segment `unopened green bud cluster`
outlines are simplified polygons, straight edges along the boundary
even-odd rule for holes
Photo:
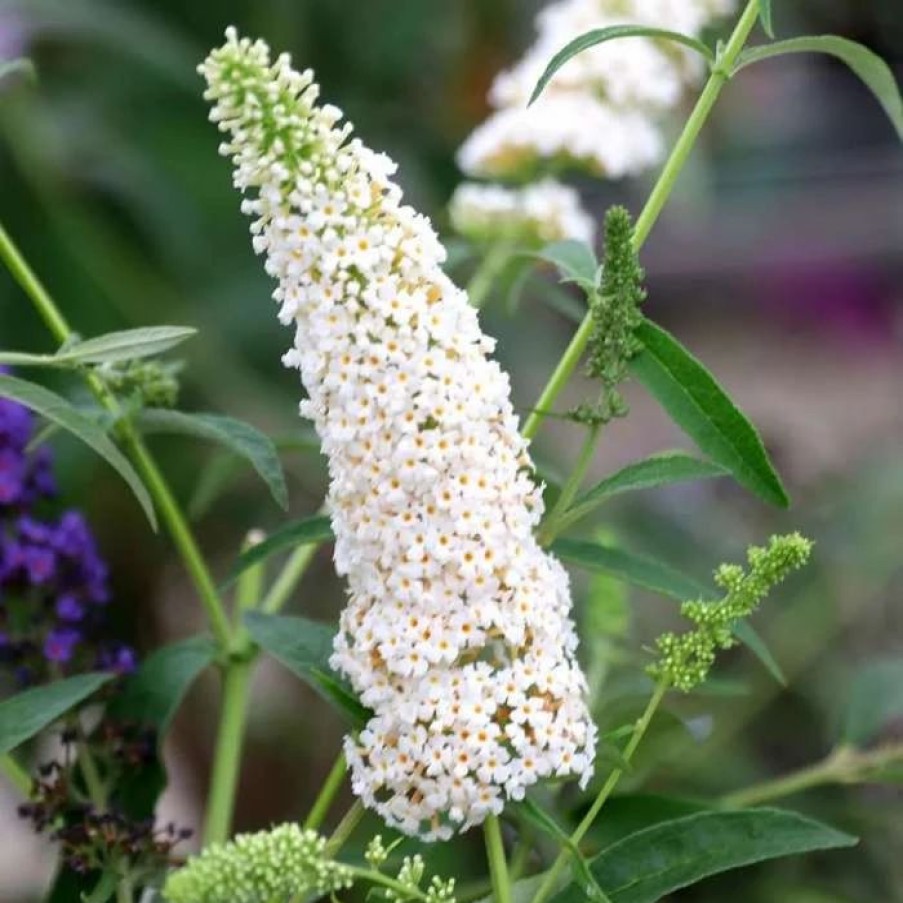
[[[812,543],[798,533],[772,537],[767,547],[751,547],[748,551],[748,570],[736,564],[723,564],[714,572],[715,583],[726,592],[720,601],[701,599],[684,602],[681,613],[696,625],[695,630],[682,634],[666,633],[657,640],[658,660],[648,669],[654,677],[678,689],[688,692],[705,680],[719,650],[730,649],[737,641],[732,630],[738,622],[750,616],[773,588],[806,563],[811,553]]]
[[[354,873],[348,866],[331,860],[326,853],[326,840],[312,830],[304,830],[294,824],[286,824],[266,832],[238,835],[232,842],[211,845],[170,876],[163,889],[164,898],[171,903],[288,903],[296,897],[330,894],[352,886]]]
[[[98,368],[96,372],[110,389],[118,395],[134,401],[140,407],[174,408],[178,400],[179,386],[177,375],[180,365],[153,361],[135,361],[124,364],[106,364]]]
[[[605,243],[601,286],[591,299],[590,308],[593,319],[593,331],[589,343],[588,375],[602,382],[601,400],[591,409],[595,423],[603,423],[626,414],[628,409],[617,387],[627,378],[627,364],[642,348],[634,332],[643,320],[640,308],[647,294],[643,284],[645,275],[633,244],[633,224],[629,213],[624,207],[614,206],[607,212],[604,225]],[[575,413],[576,419],[586,422],[589,409],[584,404]]]

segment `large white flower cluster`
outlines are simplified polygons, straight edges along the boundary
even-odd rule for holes
[[[626,24],[644,25],[697,35],[713,17],[729,11],[735,0],[558,0],[542,10],[537,21],[537,38],[524,57],[512,68],[498,75],[488,95],[495,112],[466,140],[459,153],[460,167],[471,176],[502,177],[530,172],[543,162],[575,164],[599,175],[615,178],[640,172],[659,162],[664,145],[659,125],[662,114],[678,102],[686,84],[702,72],[698,59],[679,45],[645,37],[617,39],[588,49],[565,64],[533,107],[526,107],[533,89],[552,57],[573,39],[591,30]]]
[[[375,714],[360,734],[345,739],[355,793],[399,830],[435,840],[479,822],[542,777],[591,775],[596,733],[585,703],[585,680],[576,661],[568,577],[559,563],[540,549],[532,535],[543,506],[510,401],[508,378],[488,356],[495,343],[483,334],[467,298],[441,271],[444,252],[428,220],[403,204],[391,161],[351,138],[337,108],[319,105],[311,73],[297,74],[284,54],[271,64],[266,44],[239,39],[233,30],[202,66],[214,120],[227,137],[220,151],[234,159],[236,187],[249,194],[241,206],[253,218],[254,247],[276,280],[281,322],[296,326],[295,346],[285,363],[299,367],[308,396],[301,413],[313,419],[330,463],[329,508],[336,537],[335,562],[350,586],[332,661]]]
[[[449,212],[452,225],[457,232],[477,242],[511,239],[530,245],[543,245],[550,242],[569,239],[592,243],[595,232],[595,225],[592,219],[582,208],[579,195],[575,190],[552,179],[545,179],[520,188],[478,183],[464,183],[457,188],[449,203]]]

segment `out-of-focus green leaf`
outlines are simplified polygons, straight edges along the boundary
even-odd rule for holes
[[[856,838],[792,812],[764,808],[739,811],[713,811],[699,813],[652,826],[616,842],[593,859],[590,864],[594,876],[613,903],[652,903],[681,888],[691,886],[712,875],[766,860],[820,850],[854,846]],[[585,900],[582,888],[572,883],[553,899],[554,903],[575,903]]]
[[[754,63],[775,57],[798,53],[821,53],[830,55],[842,61],[861,79],[874,95],[891,121],[899,138],[903,141],[903,100],[892,70],[878,55],[859,43],[839,36],[823,35],[794,38],[747,49],[742,53],[734,70],[736,72]]]
[[[247,423],[230,417],[204,413],[190,413],[160,409],[146,409],[139,414],[137,422],[142,431],[149,433],[186,435],[216,442],[243,458],[252,466],[267,486],[274,499],[283,510],[288,509],[288,493],[282,466],[275,445],[271,439],[259,430]]]
[[[334,540],[334,536],[329,517],[325,515],[313,515],[291,523],[271,534],[264,541],[250,547],[239,558],[229,577],[226,586],[230,585],[247,569],[266,560],[271,556],[284,550],[307,544],[318,544]]]
[[[244,619],[252,638],[256,643],[318,692],[338,709],[357,727],[363,726],[371,716],[369,710],[361,704],[353,692],[330,668],[329,659],[332,653],[335,628],[301,617],[270,615],[252,611]]]
[[[194,336],[197,331],[191,327],[171,326],[157,326],[108,333],[70,345],[53,356],[53,360],[63,363],[96,364],[120,362],[143,358],[160,354],[173,348]]]
[[[624,581],[682,601],[711,595],[711,591],[697,581],[654,559],[597,543],[577,540],[559,539],[552,544],[551,551],[562,560],[578,566],[587,571],[606,573]]]
[[[27,690],[0,703],[0,754],[6,754],[34,736],[82,702],[112,678],[110,674],[93,673],[68,678],[46,685]]]
[[[780,507],[788,507],[789,500],[758,433],[746,417],[733,403],[708,370],[669,333],[647,320],[636,331],[645,349],[631,361],[631,371],[658,401],[679,427],[690,436],[702,451],[728,471],[742,484],[765,500]]]
[[[633,24],[625,24],[596,29],[578,36],[553,56],[537,83],[531,96],[529,103],[535,102],[559,69],[575,56],[597,45],[617,39],[636,37],[645,37],[678,43],[697,52],[710,62],[714,62],[714,56],[710,48],[695,37],[673,31]]]
[[[577,283],[586,290],[591,290],[597,285],[599,264],[594,252],[588,244],[575,240],[563,240],[548,244],[543,249],[531,253],[534,257],[554,265],[559,271],[563,280]]]
[[[206,635],[198,635],[160,648],[145,659],[138,671],[127,679],[120,694],[111,703],[110,712],[113,717],[154,726],[162,738],[192,683],[215,659],[217,651],[214,641]]]
[[[12,376],[0,375],[0,397],[8,398],[27,407],[75,435],[102,457],[123,477],[140,503],[154,530],[157,524],[153,503],[140,477],[129,462],[94,421],[76,409],[62,397],[38,385]]]
[[[0,82],[9,77],[16,75],[21,75],[32,81],[36,81],[37,77],[37,73],[34,64],[30,59],[24,58],[16,58],[18,59],[0,61]]]
[[[558,523],[560,530],[592,512],[596,507],[617,494],[695,480],[727,476],[728,472],[720,465],[693,457],[681,452],[676,451],[662,453],[634,463],[604,479],[574,501]]]
[[[774,32],[772,12],[772,5],[771,0],[758,0],[759,8],[759,17],[763,28],[770,38],[774,38]]]
[[[862,746],[874,740],[891,720],[903,717],[903,658],[891,658],[867,664],[853,676],[841,724],[841,740],[852,745]]]

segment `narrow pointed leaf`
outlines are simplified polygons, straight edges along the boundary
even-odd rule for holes
[[[0,703],[0,754],[6,754],[34,736],[82,702],[111,679],[112,675],[108,674],[93,673],[69,678],[25,691]]]
[[[760,61],[788,54],[799,53],[821,53],[831,55],[846,64],[869,88],[888,116],[899,137],[903,141],[903,99],[892,70],[879,56],[858,42],[831,35],[794,38],[748,49],[742,53],[735,68],[735,72]]]
[[[0,397],[9,398],[25,406],[79,438],[110,464],[127,483],[144,510],[152,526],[156,529],[156,517],[152,501],[141,479],[130,463],[112,442],[97,423],[78,410],[62,397],[40,386],[15,377],[0,375]]]
[[[597,276],[599,264],[592,248],[586,243],[575,240],[564,240],[551,243],[539,251],[533,252],[532,256],[555,266],[559,271],[564,280],[575,282],[586,288],[592,289],[597,283]]]
[[[196,334],[196,330],[188,327],[174,326],[158,326],[113,332],[69,345],[53,357],[58,362],[89,364],[112,363],[138,359],[160,354],[182,343]]]
[[[252,638],[259,646],[278,660],[342,712],[354,726],[361,727],[371,716],[369,710],[361,704],[353,692],[330,667],[329,660],[332,653],[335,630],[332,626],[300,617],[269,615],[253,611],[246,616],[245,623]]]
[[[746,646],[780,685],[787,686],[788,682],[780,666],[767,646],[765,642],[749,623],[745,621],[740,621],[735,624],[732,631],[737,638]]]
[[[562,523],[571,524],[585,516],[601,504],[617,494],[702,479],[727,476],[727,471],[720,465],[693,457],[681,452],[666,452],[634,463],[604,479],[574,501],[562,518]]]
[[[204,413],[187,413],[173,410],[149,409],[139,414],[138,423],[144,432],[159,434],[173,434],[197,437],[218,443],[246,460],[264,481],[277,504],[285,511],[288,507],[288,493],[283,470],[275,444],[268,436],[249,424],[230,417]]]
[[[733,403],[708,370],[669,333],[647,320],[636,331],[645,349],[631,361],[631,372],[658,401],[674,421],[697,445],[705,454],[732,474],[736,480],[765,500],[780,507],[788,507],[789,499],[756,430],[747,418]]]
[[[863,746],[873,741],[890,722],[903,718],[903,658],[889,658],[867,664],[853,677],[841,725],[841,740],[852,745]]]
[[[201,634],[158,649],[146,659],[136,673],[127,679],[121,692],[110,705],[112,716],[155,727],[162,738],[190,687],[204,669],[214,662],[217,653],[216,646],[210,637]]]
[[[759,16],[762,27],[769,37],[774,38],[774,32],[771,0],[758,0],[759,4]]]
[[[681,888],[692,886],[710,876],[762,861],[821,850],[849,847],[856,844],[856,838],[798,814],[775,809],[762,808],[742,811],[709,811],[661,823],[633,834],[611,845],[589,863],[593,875],[613,903],[652,903]],[[572,883],[553,899],[553,903],[581,903],[585,898],[580,887]]]
[[[712,596],[711,590],[694,579],[655,559],[596,543],[578,540],[560,539],[551,545],[551,552],[564,561],[591,572],[605,573],[624,581],[681,601]]]
[[[268,536],[265,540],[251,547],[240,556],[225,585],[228,588],[245,570],[264,561],[273,555],[288,549],[294,549],[301,545],[316,544],[332,541],[334,537],[329,517],[325,515],[314,515],[291,523]]]
[[[577,55],[599,44],[618,39],[634,37],[646,37],[678,43],[697,52],[710,62],[714,62],[714,57],[710,48],[698,39],[678,32],[633,24],[625,24],[592,30],[576,38],[555,54],[537,83],[529,102],[531,104],[536,101],[555,74],[570,60]]]

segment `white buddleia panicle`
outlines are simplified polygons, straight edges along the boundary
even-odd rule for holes
[[[495,343],[481,332],[476,312],[441,269],[445,253],[428,220],[403,204],[391,160],[364,147],[333,106],[320,106],[312,74],[294,72],[286,54],[272,62],[266,44],[239,38],[230,28],[226,42],[202,64],[213,119],[226,136],[220,151],[234,160],[236,186],[247,194],[241,208],[252,217],[253,244],[278,284],[274,293],[282,323],[295,326],[295,343],[284,362],[299,369],[308,396],[300,409],[315,425],[330,466],[328,506],[336,538],[335,565],[349,585],[332,661],[374,714],[359,735],[345,738],[355,793],[390,824],[407,833],[434,840],[476,824],[543,778],[576,776],[585,784],[591,776],[596,732],[585,702],[586,686],[577,658],[568,574],[533,538],[544,507],[511,403],[509,378],[489,356]]]
[[[570,239],[588,243],[593,243],[595,232],[594,220],[582,209],[579,194],[572,188],[548,178],[521,188],[479,183],[464,183],[457,188],[449,203],[449,213],[452,226],[458,233],[478,243],[511,240],[527,246],[541,246],[551,242]]]
[[[494,178],[529,175],[547,164],[572,164],[609,179],[636,174],[655,165],[664,153],[661,120],[681,99],[686,88],[704,73],[703,61],[691,51],[675,43],[648,37],[621,38],[590,47],[567,62],[555,75],[538,101],[528,108],[531,93],[552,57],[578,36],[597,29],[628,24],[648,26],[696,36],[716,17],[730,11],[735,0],[557,0],[542,10],[537,19],[537,38],[519,62],[497,76],[488,95],[493,111],[459,149],[459,166],[470,176]]]

